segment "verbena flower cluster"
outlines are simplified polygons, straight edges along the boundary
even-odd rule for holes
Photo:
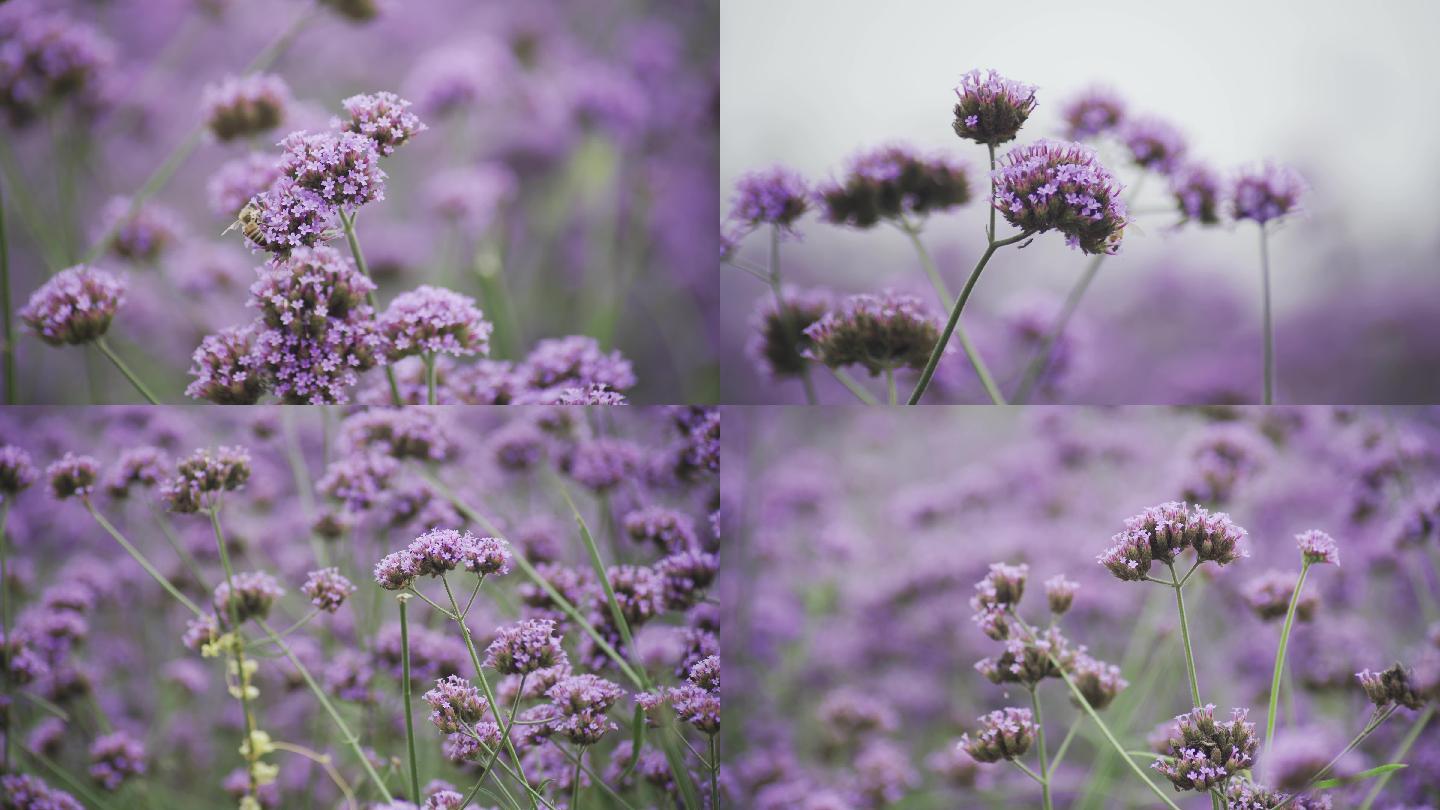
[[[836,308],[805,328],[804,335],[809,341],[808,356],[830,367],[858,365],[875,375],[888,368],[920,368],[925,364],[939,334],[934,317],[916,296],[887,291],[877,295],[858,295],[847,298]]]
[[[910,216],[921,217],[965,204],[970,198],[969,180],[965,167],[945,155],[923,156],[904,146],[894,145],[859,154],[852,159],[847,175],[841,180],[820,186],[815,193],[826,222],[866,229],[884,220],[902,220]]]
[[[54,346],[90,343],[106,334],[117,311],[125,301],[126,286],[123,280],[105,271],[84,265],[79,265],[61,271],[34,293],[18,314],[28,329],[43,341]]]
[[[1041,140],[1031,145],[1017,148],[1002,157],[995,175],[996,189],[994,205],[1010,224],[1023,232],[1038,233],[1055,230],[1065,235],[1068,244],[1086,253],[1117,253],[1128,218],[1126,205],[1121,195],[1123,186],[1099,161],[1093,149],[1080,144]]]

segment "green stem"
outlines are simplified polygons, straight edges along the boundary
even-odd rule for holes
[[[1310,565],[1308,560],[1302,563],[1302,568],[1291,596],[1279,641],[1274,663],[1267,712],[1265,750],[1267,753],[1273,744],[1282,674],[1284,670],[1289,636],[1291,632],[1301,593]]]
[[[13,638],[10,632],[9,617],[10,582],[7,562],[8,556],[8,518],[12,496],[0,503],[0,639],[7,647],[12,644]],[[10,762],[11,740],[14,730],[19,727],[18,718],[10,716],[9,725],[4,734],[3,757],[0,761],[0,772],[10,773]],[[0,680],[3,680],[8,709],[13,714],[14,710],[13,691],[8,671],[0,671]]]
[[[576,763],[573,774],[572,787],[572,795],[569,810],[579,810],[581,766],[583,762],[583,758],[585,751],[585,746],[580,746],[578,752],[576,759]]]
[[[427,394],[427,404],[432,406],[437,404],[436,390],[436,355],[432,352],[428,352],[424,354],[423,359],[425,370]]]
[[[4,186],[0,183],[0,306],[3,310],[4,325],[3,346],[4,381],[5,403],[11,405],[16,404],[18,400],[18,393],[15,363],[15,346],[17,339],[13,309],[9,271],[9,248],[4,222]]]
[[[1263,361],[1264,369],[1264,378],[1263,401],[1266,406],[1274,403],[1274,383],[1275,377],[1272,311],[1271,284],[1268,256],[1268,239],[1265,224],[1260,224],[1260,247],[1262,278]]]
[[[1408,753],[1422,732],[1436,713],[1436,703],[1431,703],[1416,719],[1410,729],[1389,758],[1387,762],[1400,762]],[[1390,779],[1394,772],[1392,771],[1381,775],[1372,787],[1359,810],[1369,810]]]
[[[203,616],[204,612],[199,608],[150,563],[148,559],[119,532],[93,505],[87,497],[81,501],[94,520],[114,538],[141,567],[174,598],[197,616]]]
[[[987,230],[987,242],[994,242],[996,234],[996,217],[995,194],[997,182],[995,176],[996,165],[995,144],[987,144],[990,172],[989,222]]]
[[[1183,587],[1174,569],[1173,564],[1167,564],[1171,574],[1172,580],[1171,585],[1175,592],[1180,621],[1180,626],[1187,667],[1187,671],[1192,699],[1194,708],[1202,706],[1198,685],[1197,673],[1188,626],[1188,622],[1183,597]]]
[[[1399,708],[1397,704],[1392,704],[1383,709],[1377,707],[1372,713],[1371,718],[1360,732],[1328,763],[1309,778],[1305,784],[1305,788],[1325,778],[1339,761],[1352,751],[1372,733],[1387,721]],[[1280,810],[1289,805],[1302,794],[1298,790],[1287,799],[1276,806],[1275,810]]]
[[[719,753],[718,734],[709,734],[709,759],[711,802],[710,807],[720,809],[719,776]]]
[[[919,403],[929,385],[950,338],[958,325],[961,314],[983,270],[993,254],[1001,247],[1017,243],[1032,236],[1029,232],[1023,232],[1014,236],[998,241],[990,241],[985,251],[967,280],[952,310],[948,321],[928,360],[924,370],[908,401],[908,405],[915,405]]]
[[[411,792],[411,800],[417,804],[421,801],[413,719],[411,665],[407,613],[408,594],[398,594],[397,599],[399,609],[402,649],[402,686],[405,709],[406,738]]]
[[[838,381],[858,399],[864,404],[872,406],[879,406],[879,400],[867,390],[847,372],[843,369],[833,368],[831,372]]]
[[[1054,754],[1051,758],[1050,767],[1052,773],[1058,769],[1066,754],[1081,725],[1084,721],[1084,716],[1080,715],[1075,718],[1070,725],[1064,738]]]
[[[887,365],[884,371],[886,380],[887,400],[889,405],[898,405],[898,397],[895,379],[894,367]]]
[[[241,630],[238,607],[238,594],[233,583],[234,576],[225,538],[219,519],[219,503],[215,502],[208,510],[213,532],[226,578],[229,596],[227,607],[233,639],[233,656],[237,670],[238,698],[242,707],[246,735],[245,740],[245,753],[250,795],[255,795],[259,786],[256,769],[260,754],[254,742],[256,726],[249,696],[250,683],[244,651],[244,636]]]
[[[95,340],[95,345],[111,362],[143,397],[152,405],[160,404],[156,398],[141,381],[128,367],[112,349],[103,336]]]
[[[933,259],[921,240],[918,228],[907,222],[901,222],[900,228],[909,237],[932,284],[944,310],[949,310],[953,305],[954,301],[943,278],[938,271]],[[989,369],[961,323],[956,325],[956,337],[980,380],[983,387],[992,404],[999,405],[1007,404]]]
[[[1033,686],[1029,689],[1036,728],[1036,739],[1037,749],[1040,766],[1040,783],[1042,787],[1042,799],[1045,810],[1053,810],[1050,790],[1049,769],[1041,705],[1038,696],[1037,690]]]
[[[346,239],[349,248],[355,261],[357,268],[366,278],[370,278],[370,273],[359,242],[354,223],[355,215],[346,213],[342,208],[338,213]],[[387,364],[384,368],[392,398],[392,405],[401,406],[403,402],[392,366]],[[367,293],[367,301],[378,318],[380,312],[379,301],[373,289]]]
[[[792,345],[798,347],[802,336],[795,321],[785,303],[783,296],[783,287],[780,266],[780,229],[777,224],[771,228],[770,253],[770,264],[768,278],[776,303],[776,312],[778,317],[784,318]],[[808,364],[802,366],[801,379],[807,403],[813,405],[818,402],[816,393]]]

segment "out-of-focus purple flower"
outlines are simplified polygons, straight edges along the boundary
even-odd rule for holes
[[[1061,115],[1065,122],[1065,139],[1073,141],[1083,141],[1115,131],[1126,120],[1126,104],[1123,98],[1112,89],[1104,87],[1092,87],[1079,94],[1062,106]]]
[[[353,210],[368,202],[384,199],[385,172],[378,165],[379,153],[374,142],[368,137],[347,131],[310,133],[301,131],[289,134],[279,144],[283,150],[279,166],[282,172],[293,180],[297,186],[317,194],[329,205],[346,210]]]
[[[954,89],[958,99],[954,109],[953,129],[959,137],[994,146],[1014,139],[1036,106],[1036,87],[1006,78],[993,69],[983,73],[977,68],[963,75],[960,84]]]
[[[400,464],[393,456],[379,451],[353,454],[340,458],[330,464],[316,486],[319,491],[334,499],[341,501],[351,511],[362,512],[371,508],[382,499],[392,479],[399,470]]]
[[[248,481],[252,471],[251,457],[243,447],[222,446],[213,450],[200,448],[178,464],[176,474],[161,484],[160,493],[170,511],[183,514],[195,513],[210,506],[213,498],[223,492],[241,490]]]
[[[252,199],[268,190],[282,174],[275,156],[259,152],[252,152],[243,157],[230,160],[220,166],[212,175],[207,184],[207,194],[211,210],[217,215],[229,218],[238,217],[240,212]]]
[[[784,314],[772,297],[762,298],[751,318],[751,336],[746,345],[746,353],[761,376],[773,379],[798,376],[807,368],[805,353],[813,348],[813,342],[806,332],[809,327],[822,319],[832,306],[832,297],[826,290],[804,289],[786,286],[782,290]]]
[[[264,620],[268,615],[275,601],[283,595],[284,590],[273,576],[263,572],[239,572],[229,580],[221,581],[214,590],[212,604],[222,625],[228,625],[232,615],[235,621],[242,624],[252,619]]]
[[[116,731],[94,739],[89,750],[89,775],[104,789],[112,792],[118,790],[124,782],[133,777],[142,776],[147,772],[146,753],[142,742],[123,731]]]
[[[82,264],[61,271],[34,292],[26,305],[17,313],[29,330],[43,341],[53,346],[85,344],[102,337],[108,329],[116,312],[125,300],[125,284],[123,280],[107,272]]]
[[[671,552],[694,548],[697,544],[693,521],[683,512],[659,506],[643,507],[625,515],[622,522],[627,535],[635,542],[653,544],[663,551]]]
[[[1412,709],[1419,709],[1425,702],[1425,698],[1416,687],[1414,680],[1414,673],[1408,668],[1398,662],[1386,670],[1378,672],[1367,669],[1357,673],[1356,677],[1367,698],[1378,708],[1384,708],[1393,704]]]
[[[425,461],[441,461],[451,456],[455,448],[447,431],[431,411],[404,409],[381,409],[377,408],[356,413],[346,418],[341,426],[341,441],[347,452],[366,452],[380,450],[398,459],[413,458]]]
[[[0,446],[0,502],[11,499],[32,485],[38,477],[30,455],[22,448],[12,445]]]
[[[157,486],[167,473],[170,466],[170,460],[162,449],[151,446],[144,446],[126,449],[121,455],[106,482],[106,493],[113,497],[123,498],[128,496],[132,488],[137,486],[148,489]]]
[[[52,495],[60,500],[76,497],[87,498],[93,493],[98,477],[98,463],[90,456],[79,456],[67,451],[64,457],[47,466],[46,473]]]
[[[515,71],[514,59],[501,44],[490,38],[482,38],[465,44],[428,49],[418,60],[405,82],[406,94],[416,101],[416,105],[426,116],[443,116],[462,111],[499,98],[504,93]]]
[[[730,220],[750,231],[768,224],[793,233],[793,225],[810,209],[810,192],[807,182],[796,172],[784,167],[777,166],[743,175],[737,182],[730,213]]]
[[[1058,574],[1046,580],[1044,584],[1049,608],[1052,613],[1058,616],[1068,612],[1073,602],[1075,594],[1079,587],[1078,583],[1067,578],[1062,574]]]
[[[568,475],[586,487],[597,492],[604,492],[615,488],[638,470],[642,460],[639,448],[632,443],[621,439],[601,438],[579,444],[562,466]]]
[[[382,92],[352,96],[341,103],[350,117],[348,121],[338,122],[342,130],[362,135],[373,141],[380,154],[386,156],[392,155],[397,148],[428,128],[420,119],[408,110],[412,103],[390,92]]]
[[[482,236],[491,226],[518,190],[518,182],[513,172],[502,164],[488,163],[479,166],[450,169],[435,174],[425,185],[425,197],[429,208],[435,215],[477,237]]]
[[[216,84],[206,85],[202,95],[201,104],[207,127],[217,140],[224,142],[261,135],[281,125],[292,102],[288,86],[281,77],[269,74],[251,74],[237,77],[229,77]]]
[[[257,354],[255,340],[257,329],[252,325],[229,328],[204,338],[193,354],[189,372],[194,378],[186,388],[186,396],[224,405],[250,405],[258,401],[265,391],[267,384],[262,360]]]
[[[1334,539],[1324,532],[1317,530],[1310,530],[1296,536],[1297,547],[1301,550],[1306,565],[1323,564],[1339,565],[1338,550]]]
[[[334,567],[311,571],[302,587],[302,591],[317,609],[330,613],[335,613],[349,596],[356,591],[356,587]]]
[[[245,204],[237,215],[244,237],[251,248],[284,255],[295,248],[313,246],[332,237],[334,209],[321,194],[300,185],[288,176],[280,176],[271,186]],[[282,169],[277,165],[275,169],[278,173]]]
[[[1233,182],[1231,192],[1231,215],[1237,220],[1252,220],[1263,226],[1270,221],[1298,211],[1300,198],[1306,190],[1306,185],[1302,177],[1291,168],[1267,162],[1257,167],[1247,167],[1239,171]]]
[[[1213,705],[1208,705],[1179,716],[1168,740],[1169,759],[1157,760],[1152,767],[1172,782],[1176,789],[1203,792],[1222,786],[1230,779],[1251,768],[1258,743],[1253,723],[1247,721],[1248,711],[1235,708],[1229,721],[1215,721]]]
[[[493,328],[471,298],[448,289],[426,285],[421,286],[396,297],[378,320],[378,326],[387,343],[388,355],[392,361],[409,356],[442,354],[459,357],[490,352],[488,340]]]
[[[804,333],[812,342],[809,352],[815,360],[833,368],[849,365],[861,365],[874,376],[886,369],[923,368],[938,339],[938,329],[934,316],[917,296],[886,290],[878,295],[862,294],[847,297],[841,304],[805,329]]]
[[[851,159],[848,173],[843,180],[822,185],[816,191],[824,221],[859,228],[871,227],[883,220],[900,220],[913,215],[917,217],[963,205],[970,200],[969,181],[965,166],[946,156],[925,157],[905,145],[890,145],[860,153]]]
[[[117,197],[110,200],[102,210],[100,220],[100,233],[114,233],[110,249],[115,255],[127,261],[139,263],[154,263],[177,239],[181,229],[178,216],[165,207],[149,202],[143,203],[132,212],[132,199],[124,197]]]
[[[979,727],[975,738],[968,733],[962,736],[958,746],[977,761],[984,763],[1012,760],[1024,755],[1029,750],[1037,731],[1031,710],[1020,708],[1008,707],[979,717]]]
[[[1069,667],[1069,673],[1078,690],[1093,709],[1099,711],[1110,705],[1118,694],[1128,686],[1128,682],[1123,678],[1119,667],[1101,661],[1081,652],[1076,655]]]
[[[524,675],[569,662],[567,656],[560,644],[561,638],[557,633],[554,621],[547,619],[524,619],[512,625],[497,629],[495,638],[486,649],[485,665],[505,675]]]
[[[1123,186],[1099,161],[1094,150],[1081,144],[1041,140],[1033,144],[1016,148],[1002,157],[994,177],[996,184],[994,205],[1011,225],[1034,234],[1056,229],[1067,237],[1067,244],[1088,254],[1117,252],[1128,217],[1125,204],[1121,197]]]
[[[605,352],[593,337],[574,335],[565,337],[545,339],[537,342],[524,361],[516,370],[526,386],[536,390],[563,387],[581,387],[601,385],[617,391],[626,391],[637,383],[631,364],[618,350]]]
[[[1222,190],[1220,178],[1207,164],[1190,162],[1175,169],[1170,176],[1170,191],[1186,221],[1191,221],[1203,225],[1215,225],[1221,223],[1221,200]]]
[[[389,0],[321,0],[321,4],[331,9],[340,16],[351,22],[358,23],[367,22],[376,18],[382,10],[388,7]]]
[[[70,794],[51,787],[39,778],[28,774],[7,774],[0,777],[0,797],[5,800],[7,808],[12,807],[18,810],[84,810],[84,806]]]
[[[0,17],[0,105],[13,125],[20,127],[32,122],[53,105],[70,103],[81,113],[93,113],[106,104],[114,54],[114,45],[94,29],[62,15],[37,11],[34,6],[17,6]]]
[[[1286,616],[1297,582],[1297,574],[1276,570],[1265,572],[1246,583],[1243,590],[1245,601],[1255,615],[1263,621],[1273,621]],[[1296,605],[1295,619],[1305,623],[1312,619],[1318,606],[1318,598],[1312,593],[1302,593]]]
[[[1174,126],[1165,120],[1153,117],[1142,117],[1127,121],[1120,131],[1120,137],[1130,153],[1131,158],[1139,167],[1167,175],[1180,165],[1185,156],[1187,149],[1183,134]]]

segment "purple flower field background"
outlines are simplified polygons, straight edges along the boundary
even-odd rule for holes
[[[438,2],[416,6],[394,0],[221,0],[13,0],[0,9],[0,167],[3,171],[7,401],[14,403],[253,401],[484,404],[575,402],[705,403],[718,399],[715,337],[718,291],[709,265],[715,245],[718,85],[718,12],[704,0],[647,7],[622,1]]]
[[[1440,726],[1431,721],[1440,692],[1439,420],[1434,410],[1277,407],[1084,409],[1037,406],[1021,411],[981,408],[796,413],[784,408],[727,409],[722,492],[727,554],[719,588],[729,662],[725,773],[745,807],[834,809],[1212,807],[1197,783],[1217,785],[1224,808],[1420,808],[1440,805]],[[1172,574],[1152,551],[1167,526],[1188,526],[1169,535],[1181,588],[1200,701],[1194,702]],[[1276,698],[1274,737],[1266,731],[1278,645],[1288,611],[1295,613]],[[1216,724],[1194,741],[1177,730],[1176,717],[1213,703]],[[1115,742],[1078,706],[1066,678],[1085,695]],[[1345,756],[1335,757],[1374,720],[1380,724]],[[1049,796],[1009,756],[1049,783]],[[1030,724],[1040,718],[1048,747]],[[1290,605],[1303,564],[1303,588]]]
[[[207,410],[113,406],[104,408],[9,408],[0,414],[0,469],[4,626],[0,647],[0,724],[5,742],[0,807],[17,810],[160,808],[455,810],[481,808],[713,807],[718,775],[719,675],[718,608],[708,591],[718,566],[719,413],[696,408],[472,408]]]
[[[885,365],[894,366],[901,402],[916,384],[935,336],[986,245],[990,182],[986,138],[993,138],[1002,186],[998,240],[1039,225],[1060,230],[1055,202],[1047,212],[1014,195],[1014,159],[1043,140],[1078,141],[1096,150],[1078,196],[1062,183],[1034,183],[1036,196],[1094,200],[1110,221],[1124,210],[1125,228],[1108,234],[1115,255],[1091,256],[1105,245],[1042,231],[994,253],[964,309],[959,326],[987,366],[997,394],[1009,403],[1150,404],[1262,403],[1261,226],[1265,220],[1273,300],[1276,403],[1421,403],[1435,401],[1437,349],[1434,217],[1425,213],[1440,163],[1426,146],[1440,131],[1423,98],[1435,57],[1417,27],[1439,23],[1433,5],[1403,1],[1379,10],[1332,2],[1168,7],[1127,0],[998,14],[941,0],[912,0],[888,16],[847,0],[816,14],[811,6],[738,0],[724,7],[721,221],[722,390],[732,403],[801,403],[807,398],[767,283],[776,231],[782,296],[797,309],[795,328],[834,317],[798,339],[816,355],[808,367],[820,403],[856,402],[827,364],[877,400],[886,399]],[[956,335],[939,365],[925,402],[993,403]],[[1013,105],[988,106],[975,100],[1001,82],[961,77],[992,68],[1011,83]],[[1046,348],[1071,294],[1088,279],[1066,327]],[[918,244],[932,257],[940,281],[928,277]],[[1254,206],[1271,194],[1288,202],[1277,209]],[[868,361],[845,346],[869,341]]]

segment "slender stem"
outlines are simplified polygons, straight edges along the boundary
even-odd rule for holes
[[[709,760],[711,799],[710,806],[719,810],[720,806],[719,779],[719,753],[718,734],[709,734]]]
[[[1052,810],[1052,803],[1050,791],[1049,770],[1041,705],[1038,696],[1037,690],[1033,686],[1029,689],[1036,730],[1036,740],[1040,769],[1043,805],[1046,810]]]
[[[770,253],[770,264],[768,278],[776,303],[778,316],[784,319],[792,346],[798,346],[802,336],[792,314],[784,302],[780,260],[780,229],[778,225],[771,228]],[[805,393],[807,404],[816,404],[817,398],[808,363],[802,367],[801,380]]]
[[[1264,394],[1263,401],[1266,406],[1274,403],[1274,384],[1275,374],[1270,269],[1268,258],[1268,245],[1267,230],[1263,222],[1260,226],[1260,247],[1262,278],[1262,309],[1263,331]]]
[[[884,370],[886,380],[887,398],[888,405],[898,405],[898,397],[893,366],[887,365]]]
[[[9,247],[4,222],[4,206],[3,183],[0,183],[0,306],[3,310],[4,325],[3,346],[4,384],[5,403],[13,405],[18,401],[18,393],[15,363],[15,346],[17,337],[14,319],[9,270]],[[6,760],[8,771],[8,756]]]
[[[1387,721],[1399,708],[1398,704],[1392,704],[1387,708],[1374,710],[1370,719],[1362,730],[1328,763],[1309,778],[1303,786],[1307,788],[1311,785],[1325,778],[1339,761],[1352,751],[1372,733]],[[1275,810],[1279,810],[1289,805],[1301,795],[1298,791],[1276,806]]]
[[[1096,276],[1101,265],[1107,254],[1101,253],[1095,255],[1085,269],[1076,284],[1070,290],[1055,321],[1043,339],[1025,372],[1013,398],[1018,405],[1028,402],[1032,391],[1048,368],[1055,345],[1063,335],[1081,300]]]
[[[948,321],[927,362],[926,366],[907,403],[914,406],[919,403],[929,385],[939,361],[950,338],[958,325],[961,313],[981,274],[992,255],[1001,247],[1017,243],[1030,237],[1030,232],[1024,232],[1002,240],[990,242],[966,282],[952,310]]]
[[[7,564],[8,518],[12,497],[0,503],[0,642],[9,647],[13,640],[10,632],[9,617],[10,582]],[[0,772],[10,773],[10,754],[13,731],[19,727],[18,718],[11,717],[9,725],[4,736],[3,757],[0,761]],[[3,680],[7,706],[13,707],[13,691],[8,668],[4,671],[0,671],[0,680]]]
[[[423,360],[426,374],[427,402],[428,405],[437,405],[436,388],[436,355],[432,352],[426,352]]]
[[[1038,784],[1045,786],[1045,779],[1041,776],[1037,774],[1031,769],[1018,759],[1010,759],[1011,763]]]
[[[1007,404],[987,365],[961,323],[956,325],[956,337],[980,380],[983,387],[992,404],[1000,405]],[[919,229],[904,221],[900,227],[909,237],[919,256],[922,266],[929,277],[944,310],[949,310],[954,303],[947,286],[919,235]]]
[[[411,665],[407,613],[408,594],[398,594],[397,599],[399,609],[402,649],[402,687],[405,710],[406,738],[409,762],[410,792],[411,800],[418,804],[420,800],[420,789],[416,751],[413,719]]]
[[[143,569],[173,597],[198,617],[205,614],[172,583],[150,563],[148,559],[119,532],[93,505],[87,497],[82,502],[93,518],[103,528],[118,542]]]
[[[875,406],[879,405],[879,400],[843,369],[835,368],[830,370],[836,379],[859,400],[866,405]]]
[[[161,404],[143,383],[127,366],[111,348],[105,338],[96,338],[95,345],[150,404],[155,405]]]
[[[276,634],[263,619],[257,619],[257,624],[264,630],[271,641],[280,649],[297,671],[335,724],[344,740],[353,751],[369,777],[387,802],[393,801],[393,797],[384,781],[374,769],[366,753],[359,743],[359,739],[351,730],[323,690],[286,642]]]
[[[1184,604],[1182,586],[1172,564],[1167,564],[1172,578],[1171,586],[1175,592],[1180,621],[1180,626],[1187,667],[1187,671],[1193,704],[1194,708],[1202,706],[1198,685],[1197,673],[1188,626],[1188,621]]]
[[[573,774],[572,787],[572,795],[569,810],[579,810],[581,768],[586,747],[582,746],[579,749]]]
[[[1267,712],[1265,751],[1269,751],[1273,744],[1282,674],[1284,670],[1289,636],[1291,632],[1301,593],[1310,565],[1308,560],[1302,563],[1302,567],[1290,600],[1278,645],[1273,670]]]
[[[996,179],[994,175],[996,168],[995,144],[987,144],[989,158],[990,174],[989,223],[987,231],[987,241],[994,242],[996,234],[996,212],[995,201]]]
[[[1410,729],[1389,758],[1388,762],[1400,762],[1408,753],[1436,712],[1436,704],[1432,702],[1416,719]],[[1392,771],[1381,775],[1366,796],[1359,810],[1369,810],[1394,773]]]
[[[236,694],[241,704],[246,735],[243,753],[247,761],[248,791],[251,796],[257,792],[259,785],[256,766],[261,755],[255,743],[256,725],[250,701],[250,679],[244,649],[244,636],[241,630],[238,605],[238,593],[233,583],[234,575],[227,548],[227,544],[219,518],[219,502],[211,505],[208,511],[216,544],[225,574],[228,591],[227,611],[229,615],[233,641],[232,651],[239,685]]]
[[[1078,715],[1072,722],[1066,734],[1057,750],[1051,758],[1050,767],[1052,773],[1058,769],[1079,729],[1085,719],[1083,715]]]
[[[331,757],[300,745],[274,740],[271,744],[275,749],[299,755],[314,762],[320,766],[345,797],[347,807],[351,810],[357,810],[358,804],[353,789],[334,766]]]
[[[370,275],[366,261],[357,236],[354,223],[355,215],[346,213],[342,208],[338,213],[348,245],[359,271],[368,279]],[[392,398],[392,404],[399,406],[403,404],[397,381],[392,366],[387,364],[384,368]],[[367,294],[368,303],[378,316],[380,309],[375,292],[372,288]]]

